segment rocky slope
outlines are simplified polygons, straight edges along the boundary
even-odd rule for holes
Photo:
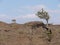
[[[0,45],[60,45],[60,25],[49,25],[49,29],[51,29],[52,33],[50,39],[51,37],[51,41],[48,41],[48,34],[45,32],[47,32],[45,28],[42,27],[45,26],[42,22],[36,21],[32,21],[34,22],[30,22],[23,24],[17,24],[15,23],[9,24],[2,22],[0,22]]]

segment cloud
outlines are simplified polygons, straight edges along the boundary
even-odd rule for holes
[[[58,4],[59,9],[60,8],[60,4]]]
[[[37,5],[35,6],[28,6],[25,8],[29,9],[38,10],[42,8],[46,8],[46,6],[44,5]]]
[[[43,8],[45,9],[46,7],[46,5],[40,4],[40,5],[28,6],[26,6],[20,7],[20,11],[21,9],[25,9],[33,11],[37,11]]]
[[[36,12],[42,9],[42,8],[48,12],[51,13],[55,13],[53,14],[57,13],[55,14],[60,14],[60,10],[56,8],[57,9],[53,9],[55,10],[49,8],[45,5],[41,4],[42,5],[30,6],[24,7],[30,10],[32,10]],[[60,4],[57,6],[60,7]]]
[[[33,13],[28,14],[28,13],[24,15],[22,15],[18,14],[21,16],[14,16],[14,17],[3,14],[0,14],[0,18],[8,19],[12,20],[13,19],[28,19],[32,18],[36,18],[38,17],[34,14],[42,8],[45,8],[43,9],[47,11],[47,12],[55,14],[55,13],[59,13],[60,15],[60,10],[54,9],[56,10],[52,10],[47,7],[47,6],[42,4],[42,5],[30,6],[21,7],[23,8],[31,10],[35,10],[36,11],[32,14]]]
[[[60,14],[60,10],[57,9],[53,10],[48,9],[47,11],[50,13],[56,14]]]
[[[0,18],[4,18],[3,19],[7,18],[7,15],[3,14],[0,14]]]
[[[0,18],[1,20],[5,20],[9,19],[7,20],[18,19],[16,20],[21,19],[33,19],[38,17],[34,14],[29,14],[17,16],[12,17],[4,14],[0,14]]]
[[[56,14],[60,14],[60,10],[59,7],[60,9],[60,4],[58,4],[56,9],[51,9],[47,7],[47,11],[50,13]]]
[[[5,14],[0,14],[0,19],[6,19],[10,20],[14,18],[12,17],[11,17]]]
[[[34,14],[28,14],[24,15],[15,17],[15,19],[31,19],[36,18],[38,17]]]
[[[40,5],[30,6],[21,7],[23,13],[25,11],[22,9],[27,9],[25,10],[29,9],[27,10],[35,13],[43,8],[44,10],[50,13],[56,14],[54,13],[59,14],[60,14],[60,10],[56,8],[57,9],[52,10],[54,9],[51,9],[45,5],[43,4]],[[60,7],[60,5],[57,6]]]
[[[21,7],[21,9],[27,9],[32,12],[33,12],[33,15],[32,13],[28,13],[24,15],[25,14],[22,15],[18,14],[21,16],[13,17],[18,20],[19,19],[32,19],[39,18],[34,14],[38,13],[36,12],[42,9],[40,8],[42,8],[48,12],[51,18],[52,21],[53,17],[55,17],[56,13],[57,14],[60,14],[60,10],[57,9],[57,8],[53,10],[53,9],[48,8],[47,6],[42,4],[42,5],[29,6]],[[23,11],[27,12],[24,10],[23,10]],[[33,10],[34,11],[32,11],[32,10]],[[58,15],[58,16],[59,16],[60,15]]]

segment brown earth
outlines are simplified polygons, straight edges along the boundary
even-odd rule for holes
[[[41,22],[37,21],[32,21],[34,22],[30,22],[23,24],[19,24],[15,23],[9,24],[2,22],[0,22],[0,45],[60,45],[60,25],[54,25],[50,24],[52,25],[49,24],[49,30],[50,28],[52,32],[51,37],[51,41],[49,43],[48,39],[48,35],[46,33],[46,29],[43,28],[43,27],[45,24]]]

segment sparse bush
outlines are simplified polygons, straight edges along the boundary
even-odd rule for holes
[[[48,39],[46,39],[50,42],[51,42],[52,34],[51,30],[49,29],[50,30],[46,30],[46,32]]]
[[[5,32],[9,32],[11,30],[4,30]]]

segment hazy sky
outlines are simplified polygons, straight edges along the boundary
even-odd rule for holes
[[[40,21],[40,19],[35,15],[37,11],[41,10],[41,8],[44,8],[44,10],[48,11],[48,12],[50,16],[50,18],[49,23],[60,24],[60,0],[0,0],[0,21],[9,22],[11,22],[12,19],[16,19],[17,21],[17,23],[24,23],[30,21],[38,21],[36,20]],[[46,22],[45,19],[44,22]]]

